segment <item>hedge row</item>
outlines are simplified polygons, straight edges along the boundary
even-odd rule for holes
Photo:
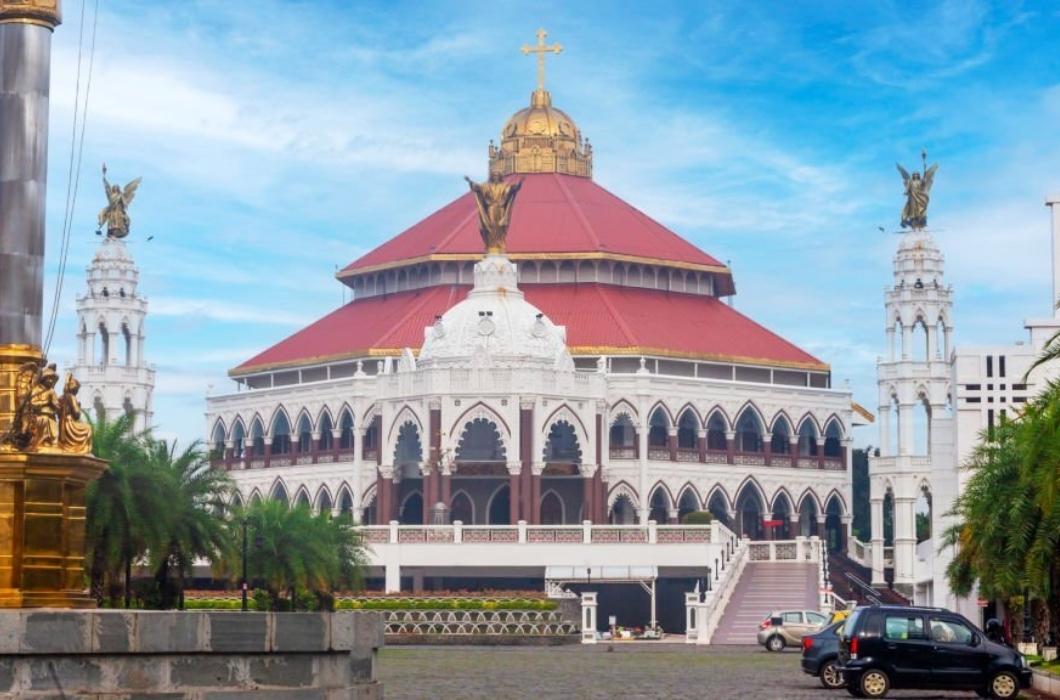
[[[343,598],[335,601],[335,610],[504,610],[527,611],[548,611],[556,609],[557,604],[554,600],[512,599],[487,600],[470,598],[434,599],[406,598]],[[185,608],[191,610],[240,610],[242,606],[241,598],[214,597],[212,598],[189,598],[185,600]],[[248,601],[248,610],[258,610],[259,606],[253,598]]]

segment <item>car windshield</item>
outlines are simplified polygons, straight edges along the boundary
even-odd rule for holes
[[[842,627],[841,636],[847,639],[849,639],[853,637],[857,622],[861,614],[861,610],[854,610],[846,620]]]

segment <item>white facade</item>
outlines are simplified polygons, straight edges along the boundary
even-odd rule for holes
[[[77,297],[78,347],[77,364],[70,369],[82,383],[81,395],[83,403],[97,416],[102,412],[112,417],[131,411],[136,413],[135,427],[138,432],[152,425],[153,417],[152,397],[156,372],[146,361],[144,351],[147,300],[138,292],[139,272],[124,242],[108,236],[104,238],[87,270],[87,291]]]
[[[229,469],[243,501],[269,497],[301,502],[367,523],[460,521],[463,525],[518,524],[536,525],[675,522],[687,511],[710,509],[738,533],[757,538],[828,534],[843,548],[850,523],[850,429],[853,418],[850,392],[823,387],[785,385],[701,376],[696,364],[646,357],[571,358],[566,346],[566,333],[525,300],[517,286],[515,265],[503,256],[488,256],[474,266],[475,289],[423,331],[426,339],[418,357],[407,349],[398,357],[358,359],[350,373],[333,372],[339,364],[312,369],[320,379],[208,397],[207,431],[217,464]],[[455,566],[489,566],[490,556],[480,561],[454,562]]]
[[[885,495],[891,493],[894,506],[894,585],[920,603],[949,607],[977,620],[978,612],[974,599],[959,599],[951,593],[944,571],[953,553],[941,547],[941,536],[952,520],[946,517],[970,475],[962,468],[984,434],[1004,417],[1013,418],[1049,381],[1060,375],[1060,364],[1048,363],[1027,374],[1049,340],[1060,331],[1060,314],[1055,305],[1060,298],[1060,195],[1046,201],[1051,210],[1053,282],[1052,317],[1026,320],[1027,340],[1009,344],[955,347],[951,350],[951,290],[941,286],[942,257],[928,233],[905,233],[895,260],[895,288],[886,292],[887,328],[892,354],[877,367],[880,392],[880,457],[870,459],[873,541],[872,545],[874,585],[883,582],[885,555],[882,521]],[[928,361],[918,362],[898,357],[894,348],[908,347],[908,343],[899,343],[894,321],[901,318],[902,328],[922,315],[928,322]],[[911,411],[901,409],[926,399],[930,412],[926,455],[913,450]],[[914,503],[924,489],[931,494],[931,539],[916,545]],[[894,403],[899,405],[898,449],[892,447]],[[945,332],[941,342],[931,336],[931,320],[938,318]],[[925,283],[922,289],[915,286],[917,276]],[[937,277],[939,289],[932,282]]]

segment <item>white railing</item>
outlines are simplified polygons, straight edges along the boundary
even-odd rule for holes
[[[686,594],[686,643],[702,644],[710,644],[714,633],[747,563],[749,549],[747,540],[738,540],[734,550],[726,565],[711,573],[710,590]]]
[[[524,520],[515,525],[465,525],[460,520],[448,525],[404,525],[392,520],[387,526],[362,526],[360,530],[366,544],[521,544],[620,544],[624,543],[653,544],[720,544],[737,540],[732,532],[721,523],[716,521],[708,525],[659,525],[652,521],[645,525],[594,525],[588,520],[579,525],[529,525]]]
[[[819,563],[822,558],[822,540],[816,536],[808,538],[801,536],[791,540],[760,541],[748,543],[749,555],[749,560],[753,562]]]

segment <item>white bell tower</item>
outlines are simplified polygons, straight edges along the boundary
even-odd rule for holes
[[[885,324],[888,346],[887,355],[878,360],[879,457],[870,459],[870,489],[873,547],[873,585],[884,585],[885,559],[893,560],[895,588],[908,597],[932,596],[934,560],[944,525],[941,506],[952,502],[954,494],[952,404],[950,361],[952,349],[952,288],[943,284],[944,258],[929,230],[914,230],[903,233],[893,260],[893,285],[885,289]],[[931,539],[918,549],[916,526],[916,504],[922,495],[930,505]],[[893,507],[893,551],[884,551],[884,507]]]
[[[153,418],[152,396],[156,371],[145,361],[144,348],[147,301],[138,291],[139,272],[123,240],[106,235],[87,270],[87,292],[77,297],[78,335],[78,361],[72,372],[82,380],[81,396],[83,403],[96,418],[102,409],[111,419],[123,412],[136,411],[135,429],[139,431],[151,426]]]

